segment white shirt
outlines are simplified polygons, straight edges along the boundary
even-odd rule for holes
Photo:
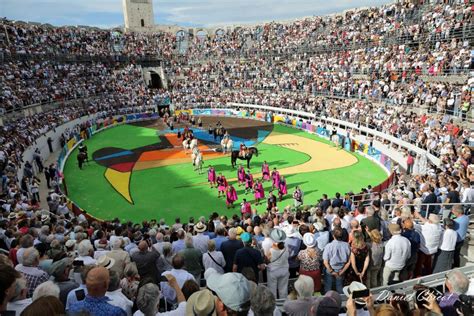
[[[15,315],[18,316],[19,316],[26,307],[32,303],[32,299],[31,298],[27,298],[27,299],[20,300],[12,302],[8,302],[7,307],[7,311],[15,311]]]
[[[271,247],[272,247],[273,243],[273,242],[270,237],[265,237],[264,240],[263,240],[261,245],[263,250],[264,250],[264,254],[265,253],[269,252]]]
[[[121,288],[111,292],[107,291],[105,295],[110,299],[108,302],[110,304],[116,306],[120,308],[126,312],[128,316],[132,316],[132,312],[133,302],[128,299],[122,292]]]
[[[96,260],[89,256],[79,256],[73,261],[80,261],[82,260],[84,265],[96,265]]]
[[[360,214],[355,217],[355,218],[359,223],[368,216],[364,215],[366,214]]]
[[[185,270],[183,269],[174,269],[174,268],[170,271],[166,271],[162,273],[162,277],[163,276],[170,274],[174,276],[180,288],[182,288],[183,284],[188,280],[195,280],[194,276]],[[175,302],[176,300],[176,293],[174,289],[169,286],[168,282],[160,282],[160,284],[162,291],[163,296],[169,301],[171,302]]]
[[[428,255],[435,254],[437,251],[441,240],[442,230],[440,225],[427,222],[422,225],[416,225],[416,229],[420,234],[421,239],[420,250],[424,253]]]
[[[457,240],[457,233],[455,230],[451,229],[446,229],[443,234],[440,249],[443,251],[454,251]]]
[[[390,268],[396,270],[400,270],[404,268],[406,261],[410,258],[411,254],[411,246],[410,241],[406,238],[400,235],[393,235],[390,239],[385,246],[385,253],[384,257],[385,265]]]
[[[204,267],[204,271],[205,271],[209,268],[214,268],[218,273],[222,274],[224,273],[224,269],[223,268],[226,264],[226,262],[222,252],[218,251],[212,251],[209,256],[209,252],[204,253],[202,258]],[[211,254],[212,258],[210,256]],[[213,258],[214,260],[211,259]],[[213,261],[215,260],[216,262]],[[217,262],[218,264],[215,263]]]

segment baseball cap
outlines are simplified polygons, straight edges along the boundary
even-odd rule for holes
[[[219,274],[214,270],[208,271],[205,272],[207,287],[216,294],[223,304],[232,310],[237,312],[244,311],[241,306],[250,301],[250,288],[247,280],[241,273],[233,273]]]

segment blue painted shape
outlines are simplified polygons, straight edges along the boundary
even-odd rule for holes
[[[266,137],[270,134],[270,131],[264,130],[258,130],[258,134],[257,141],[259,143],[263,142]]]
[[[105,160],[107,159],[120,157],[130,155],[134,153],[131,151],[125,150],[127,151],[123,151],[109,155],[101,157],[95,160]]]

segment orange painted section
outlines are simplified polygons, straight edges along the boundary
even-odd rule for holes
[[[165,138],[169,141],[172,146],[177,147],[179,146],[182,147],[182,143],[183,141],[182,139],[177,137],[177,134],[164,134]]]

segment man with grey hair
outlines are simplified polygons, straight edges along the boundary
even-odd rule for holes
[[[445,288],[447,291],[438,301],[443,315],[458,315],[455,305],[455,303],[459,300],[459,296],[466,293],[469,288],[469,278],[461,271],[455,269],[450,271],[446,275]]]
[[[92,256],[94,252],[93,246],[92,246],[91,242],[87,239],[85,239],[80,242],[77,248],[78,256],[74,261],[82,261],[84,266],[85,265],[96,265],[96,261]]]
[[[253,293],[251,293],[251,309],[248,314],[249,316],[253,315],[258,316],[277,316],[282,315],[277,307],[276,309],[276,302],[275,298],[273,294],[268,287],[262,285],[258,285]]]
[[[109,270],[114,271],[118,273],[120,278],[124,277],[123,276],[123,273],[126,265],[131,262],[131,259],[129,253],[123,250],[124,241],[120,238],[118,238],[113,241],[112,245],[112,249],[111,251],[107,253],[107,256],[115,261],[113,265]]]
[[[118,307],[125,311],[128,316],[132,315],[133,302],[128,299],[122,292],[122,290],[120,287],[120,281],[119,274],[111,269],[110,268],[109,273],[110,281],[106,295],[110,300],[107,302],[110,304]]]
[[[33,302],[42,297],[49,296],[53,296],[59,299],[60,291],[59,287],[51,281],[46,281],[39,285],[35,290],[32,295],[32,300]]]
[[[414,215],[423,223],[420,225],[415,225],[415,229],[420,235],[420,248],[418,252],[418,258],[414,272],[416,277],[419,277],[431,274],[433,270],[432,259],[437,252],[441,242],[442,229],[439,223],[439,216],[433,213],[429,213],[428,219],[426,219],[417,212]]]
[[[201,251],[195,248],[193,244],[193,239],[190,235],[185,238],[185,249],[184,249],[178,253],[183,257],[184,261],[184,270],[188,271],[189,273],[193,275],[195,280],[198,285],[200,284],[202,268],[202,255]]]
[[[239,240],[237,240],[237,229],[235,228],[231,228],[228,233],[228,237],[229,239],[221,244],[221,252],[223,253],[226,264],[225,267],[225,272],[232,272],[233,270],[233,265],[235,257],[235,255],[238,249],[243,248],[243,243]]]
[[[147,283],[141,287],[138,291],[136,300],[136,304],[139,310],[145,315],[160,315],[158,312],[158,305],[160,297],[160,292],[159,288],[156,284],[152,283]],[[176,280],[173,276],[168,274],[167,276],[169,286],[175,290],[178,304],[179,303],[185,302],[185,298],[183,293]],[[179,304],[178,309],[184,307],[184,310],[181,310],[183,316],[185,309],[185,305]],[[141,314],[135,313],[136,316]]]
[[[78,288],[79,284],[69,279],[69,274],[72,268],[72,259],[67,257],[53,263],[50,269],[50,273],[54,278],[55,284],[59,287],[60,291],[59,298],[64,305],[66,305],[67,297],[68,293],[74,289]]]
[[[30,247],[25,250],[23,254],[23,264],[16,265],[15,269],[21,273],[26,280],[27,284],[28,292],[27,297],[31,297],[34,291],[41,283],[45,282],[49,279],[49,275],[44,271],[38,268],[39,262],[39,253],[34,247]]]
[[[23,262],[23,254],[26,249],[34,246],[34,237],[30,234],[26,234],[20,238],[20,249],[17,250],[16,256],[18,263],[22,264]]]
[[[300,275],[293,285],[297,294],[297,300],[287,300],[284,304],[284,309],[287,314],[292,315],[307,315],[311,314],[311,308],[317,298],[313,296],[314,288],[314,283],[312,278],[308,276],[304,275]]]

